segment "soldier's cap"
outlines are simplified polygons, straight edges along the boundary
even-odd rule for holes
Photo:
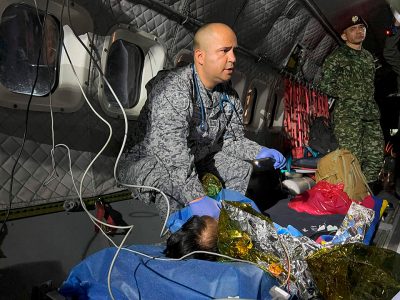
[[[366,22],[362,17],[358,15],[355,15],[347,18],[346,19],[343,25],[342,29],[341,33],[342,32],[348,28],[355,25],[362,24],[367,28],[368,26]]]

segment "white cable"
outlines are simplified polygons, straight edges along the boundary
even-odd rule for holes
[[[116,252],[114,256],[110,265],[109,270],[107,276],[107,282],[108,290],[110,295],[113,300],[115,299],[112,292],[111,287],[111,273],[114,266],[116,260],[118,256],[120,251],[123,247],[122,247],[130,233],[133,228],[133,224],[128,231],[118,247]]]
[[[193,251],[185,255],[180,258],[163,258],[151,256],[138,251],[133,250],[128,248],[122,248],[122,251],[123,250],[149,258],[154,260],[167,261],[178,261],[186,259],[186,258],[191,256],[194,254],[207,254],[216,256],[231,260],[232,261],[240,262],[254,265],[258,267],[256,263],[246,260],[239,259],[235,258],[222,254],[214,252],[204,251],[199,250],[197,251]]]
[[[92,106],[83,89],[81,83],[69,56],[68,51],[63,42],[63,47],[70,63],[72,70],[84,97],[89,106],[99,119],[100,119],[109,127],[109,136],[105,144],[88,166],[82,176],[79,191],[76,185],[72,169],[72,163],[69,146],[62,144],[55,145],[54,122],[54,118],[52,104],[52,95],[51,90],[49,96],[50,116],[51,114],[52,147],[51,151],[52,165],[53,170],[48,179],[42,184],[46,185],[56,178],[54,175],[58,176],[55,166],[54,152],[57,147],[63,147],[67,149],[70,174],[74,188],[80,200],[82,207],[85,211],[91,220],[101,231],[106,238],[116,247],[118,246],[114,242],[103,230],[100,224],[109,227],[119,229],[129,229],[118,248],[116,255],[114,257],[108,273],[108,285],[110,296],[114,299],[111,289],[111,272],[116,259],[117,259],[118,254],[130,233],[133,228],[133,225],[127,226],[117,226],[105,223],[91,215],[87,209],[82,197],[82,188],[85,176],[94,163],[110,142],[112,134],[112,129],[110,124],[103,118],[102,118]],[[126,115],[121,104],[107,80],[104,78],[114,97],[116,97],[117,101],[123,112],[125,123],[125,130],[124,141],[118,158],[118,160],[124,147],[127,135],[127,120]],[[168,209],[168,216],[169,214],[169,206],[168,199],[164,193],[157,189],[155,190],[160,191],[167,201]],[[36,0],[34,0],[37,13],[38,13],[38,8]],[[116,179],[116,174],[114,169],[114,175]],[[40,24],[41,22],[40,17],[38,16]],[[142,187],[145,188],[153,188],[151,187]],[[47,52],[46,54],[46,62],[47,60]],[[68,10],[69,8],[69,1],[68,3]],[[64,7],[64,2],[63,3],[63,9]],[[80,38],[75,35],[78,39]],[[165,227],[165,222],[163,228]]]
[[[60,147],[64,147],[67,151],[68,158],[69,162],[69,169],[73,185],[76,192],[79,197],[79,192],[77,187],[75,183],[75,180],[73,175],[72,166],[72,162],[70,152],[70,150],[68,146],[64,144],[56,144],[54,148]],[[54,155],[54,149],[52,149],[51,152],[52,152],[51,155]]]
[[[123,116],[125,128],[124,126],[124,135],[121,147],[115,162],[114,167],[114,178],[117,183],[123,186],[131,188],[144,189],[148,189],[153,190],[160,193],[163,197],[167,206],[167,213],[160,233],[160,237],[163,237],[167,233],[166,226],[170,213],[170,206],[168,198],[164,192],[159,189],[155,187],[150,186],[136,185],[120,182],[117,175],[117,167],[120,159],[124,150],[127,138],[128,132],[128,122],[125,110],[120,101],[106,77],[100,72],[102,78],[107,85],[114,98],[117,102]],[[149,54],[149,60],[151,66],[151,58]],[[150,48],[149,52],[154,58]],[[97,66],[96,61],[95,64]],[[152,71],[152,75],[154,75],[153,73]]]
[[[166,232],[165,228],[167,223],[170,212],[170,207],[168,198],[164,192],[157,188],[151,186],[135,185],[122,182],[118,180],[117,171],[117,167],[121,156],[124,150],[127,138],[128,132],[128,122],[127,118],[126,113],[118,97],[115,93],[112,87],[106,77],[102,73],[101,75],[102,77],[119,106],[121,110],[123,116],[124,122],[124,134],[122,144],[114,165],[114,169],[113,173],[115,181],[119,184],[123,186],[128,187],[142,189],[148,189],[153,190],[159,192],[163,196],[166,201],[167,207],[167,214],[163,226],[161,230],[160,237],[164,236]],[[94,113],[105,122],[109,127],[112,135],[112,129],[109,123],[105,120],[96,112]],[[95,111],[90,104],[89,104],[94,112]],[[105,146],[107,146],[109,140],[108,140]],[[109,139],[112,138],[110,134]],[[83,93],[83,89],[81,87],[82,91]]]
[[[111,126],[103,119],[97,113],[93,108],[87,98],[84,92],[81,84],[65,47],[63,42],[64,51],[65,50],[70,63],[81,90],[87,102],[91,108],[99,118],[103,120],[109,126],[110,130],[110,136],[105,145],[98,154],[92,161],[92,163],[88,166],[83,175],[79,191],[78,191],[73,174],[72,167],[72,163],[69,146],[63,144],[59,144],[55,145],[54,130],[54,119],[52,105],[52,94],[50,90],[49,101],[51,120],[52,142],[52,148],[51,152],[53,171],[50,175],[50,178],[44,182],[44,186],[55,179],[54,174],[58,176],[56,172],[55,165],[55,161],[54,156],[55,148],[59,147],[63,147],[67,149],[69,165],[69,168],[73,185],[81,202],[82,206],[92,221],[109,240],[112,244],[116,245],[112,239],[104,232],[102,227],[98,223],[105,225],[105,226],[122,229],[129,229],[128,232],[120,246],[121,247],[125,241],[133,226],[116,226],[108,224],[98,220],[90,214],[87,210],[82,198],[82,186],[86,173],[97,158],[102,152],[108,144],[111,138],[112,133]],[[45,52],[45,59],[48,63],[47,52]],[[38,14],[38,9],[37,4],[35,0],[35,5]],[[41,23],[40,18],[38,15],[39,23]],[[44,33],[46,39],[46,29]]]
[[[58,177],[58,175],[56,169],[56,165],[54,156],[55,144],[54,120],[54,117],[52,103],[52,97],[51,84],[48,86],[50,87],[49,98],[50,113],[51,119],[51,129],[52,147],[51,154],[52,164],[52,168],[53,170],[48,179],[44,181],[43,185],[47,185],[48,184],[53,180]],[[47,51],[45,51],[45,59],[48,66],[48,60]],[[45,31],[45,40],[47,40],[46,29]],[[54,64],[54,71],[56,71],[56,67]],[[65,145],[67,148],[69,152],[69,148]],[[72,168],[71,170],[71,175],[72,173]],[[36,4],[36,0],[35,0],[35,4]],[[49,74],[50,76],[50,71]]]
[[[111,289],[111,273],[115,262],[122,247],[133,227],[133,225],[127,226],[116,226],[108,224],[98,220],[90,214],[82,198],[82,187],[84,179],[88,171],[96,160],[101,154],[109,143],[112,135],[112,127],[105,119],[101,117],[93,107],[87,97],[83,89],[82,85],[76,72],[64,43],[63,46],[76,79],[84,97],[89,106],[98,118],[104,122],[109,127],[109,136],[106,143],[87,167],[82,177],[79,192],[79,197],[82,207],[88,215],[92,221],[110,241],[115,247],[117,247],[113,240],[106,234],[104,232],[99,224],[112,228],[127,229],[129,230],[125,235],[114,256],[108,272],[108,289],[110,296],[113,300],[115,299]],[[153,189],[161,193],[166,200],[167,206],[167,217],[161,232],[162,236],[166,225],[170,210],[168,198],[162,191],[153,187],[129,185],[119,182],[116,175],[116,170],[118,162],[124,149],[127,137],[128,125],[126,114],[118,98],[108,81],[100,71],[100,73],[117,102],[122,111],[125,126],[123,142],[114,167],[114,177],[118,184],[132,187]],[[80,39],[74,32],[74,34],[79,41]],[[96,62],[94,61],[96,66],[97,66]]]
[[[128,226],[114,226],[101,222],[92,216],[87,210],[82,198],[82,187],[84,179],[89,169],[104,150],[109,143],[112,135],[112,129],[110,124],[97,113],[90,103],[85,94],[80,81],[76,73],[64,43],[63,45],[74,74],[77,80],[82,93],[91,110],[108,126],[110,133],[106,143],[91,162],[83,174],[79,191],[79,197],[83,208],[95,225],[102,229],[98,224],[99,223],[109,227],[115,228],[128,229],[128,230],[120,245],[119,245],[111,263],[108,273],[108,277],[107,281],[108,285],[108,290],[111,298],[114,299],[114,297],[111,288],[111,273],[116,260],[121,249],[127,249],[122,247],[131,231],[134,225]],[[167,207],[167,215],[162,228],[160,236],[164,236],[166,232],[165,228],[170,212],[170,207],[168,197],[160,189],[153,187],[128,184],[119,181],[117,175],[117,166],[125,147],[128,131],[128,123],[125,111],[121,103],[107,79],[105,77],[101,69],[98,65],[95,58],[91,55],[90,51],[83,43],[73,29],[70,20],[71,28],[75,36],[80,42],[92,59],[102,78],[107,85],[121,110],[123,116],[125,128],[122,144],[114,166],[114,177],[117,183],[126,187],[155,190],[160,193],[165,200]],[[103,234],[116,246],[114,242],[102,231]],[[151,63],[151,59],[152,53],[150,52],[149,58]],[[69,0],[68,3],[68,14],[69,12]],[[231,259],[233,258],[225,257]]]
[[[56,171],[55,165],[54,154],[55,145],[54,130],[54,122],[52,106],[52,91],[51,83],[49,83],[49,103],[51,119],[51,127],[52,135],[51,133],[52,143],[51,157],[52,161],[52,171],[47,178],[37,190],[38,191],[44,186],[45,186],[55,179],[58,175]],[[44,22],[43,24],[40,18],[38,5],[36,0],[34,0],[35,7],[38,20],[39,24],[41,25],[42,31],[43,39],[45,42],[44,44],[46,44],[47,38],[47,31],[45,27],[45,25],[47,21],[47,15],[46,15],[44,19],[45,24]],[[49,74],[49,79],[51,74],[48,61],[48,55],[47,51],[44,51],[44,60],[47,66],[47,67]],[[56,70],[56,66],[54,64],[54,71]],[[34,196],[36,196],[37,192],[36,191]]]
[[[88,215],[96,227],[97,226],[100,230],[101,228],[100,224],[109,227],[117,229],[130,229],[134,225],[126,226],[119,226],[108,224],[98,219],[91,214],[87,209],[82,197],[82,191],[84,179],[87,173],[97,159],[108,145],[111,139],[112,133],[112,128],[110,124],[95,110],[87,97],[86,93],[84,91],[81,83],[74,67],[70,58],[68,51],[63,42],[63,46],[71,66],[73,72],[83,95],[87,103],[96,116],[106,124],[109,130],[109,134],[106,142],[89,164],[85,170],[82,176],[79,188],[79,194],[78,192],[79,197],[82,207]],[[116,244],[109,238],[107,234],[104,235],[116,246]]]
[[[97,59],[92,55],[90,50],[84,44],[80,38],[76,33],[72,27],[70,27],[76,38],[81,44],[89,55],[93,61],[95,66],[98,70],[101,77],[104,81],[117,103],[121,110],[124,121],[125,128],[124,129],[124,134],[122,144],[115,163],[114,168],[114,178],[118,184],[126,187],[139,188],[154,190],[158,192],[162,195],[165,200],[167,207],[167,215],[163,227],[161,231],[160,236],[161,237],[165,234],[164,229],[165,231],[166,224],[169,216],[170,208],[168,197],[159,189],[151,186],[147,186],[135,185],[124,183],[119,181],[116,175],[116,169],[121,156],[124,150],[127,138],[128,130],[128,122],[126,114],[124,109],[121,103],[107,79],[104,75],[101,68],[97,63]],[[106,121],[102,118],[95,112],[105,123]],[[69,0],[67,0],[68,6],[69,10]],[[71,66],[73,64],[69,58]],[[75,71],[74,75],[78,78]],[[80,82],[81,91],[83,91]],[[111,126],[107,123],[106,123],[109,127]],[[71,20],[70,22],[71,26],[72,24]],[[91,107],[92,111],[94,109]]]

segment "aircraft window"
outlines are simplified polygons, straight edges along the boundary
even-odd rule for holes
[[[253,88],[250,88],[247,92],[244,104],[244,107],[243,122],[246,126],[247,125],[251,123],[254,109],[257,98],[257,90],[254,86]]]
[[[159,71],[163,69],[166,58],[166,52],[165,48],[154,35],[135,29],[123,24],[119,24],[111,29],[105,40],[101,58],[103,70],[107,79],[113,88],[122,104],[125,113],[128,119],[135,120],[139,117],[140,112],[146,102],[147,96],[146,85]],[[100,104],[105,113],[110,116],[116,118],[120,118],[123,113],[105,82],[102,82],[98,88]]]
[[[284,112],[284,103],[283,99],[279,97],[277,93],[275,93],[274,96],[274,101],[272,113],[273,119],[270,121],[272,121],[269,127],[279,127],[283,126]]]
[[[58,61],[60,46],[60,31],[58,21],[50,15],[47,15],[45,24],[45,13],[30,6],[15,4],[7,7],[1,16],[0,31],[0,83],[7,89],[12,92],[31,95],[33,86],[35,86],[33,93],[34,96],[46,96],[54,89],[57,83]]]
[[[274,92],[273,100],[273,104],[272,108],[271,115],[275,117],[276,115],[278,100],[277,94],[275,93]],[[270,128],[273,126],[275,119],[276,118],[271,118],[269,123],[268,126]]]
[[[110,48],[106,66],[106,70],[105,75],[121,103],[124,108],[132,108],[138,103],[140,96],[140,91],[144,59],[143,51],[135,44],[119,39],[112,44]],[[115,99],[107,85],[105,85],[105,96],[107,97],[107,101],[114,107],[119,107]]]

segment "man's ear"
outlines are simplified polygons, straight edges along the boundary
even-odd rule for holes
[[[341,37],[343,41],[347,41],[347,35],[343,32],[341,35]]]
[[[196,61],[201,65],[203,65],[204,61],[204,55],[205,55],[204,51],[199,49],[195,49],[194,51],[194,55],[195,61]]]

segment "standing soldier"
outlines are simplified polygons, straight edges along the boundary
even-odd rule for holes
[[[369,184],[372,189],[376,188],[379,171],[382,165],[384,141],[380,121],[380,113],[374,98],[374,81],[375,69],[373,56],[361,46],[366,36],[367,23],[359,16],[352,16],[346,23],[342,31],[341,37],[345,43],[331,54],[323,64],[323,73],[320,85],[322,91],[336,99],[333,115],[334,131],[339,143],[339,147],[351,151],[358,159]]]

